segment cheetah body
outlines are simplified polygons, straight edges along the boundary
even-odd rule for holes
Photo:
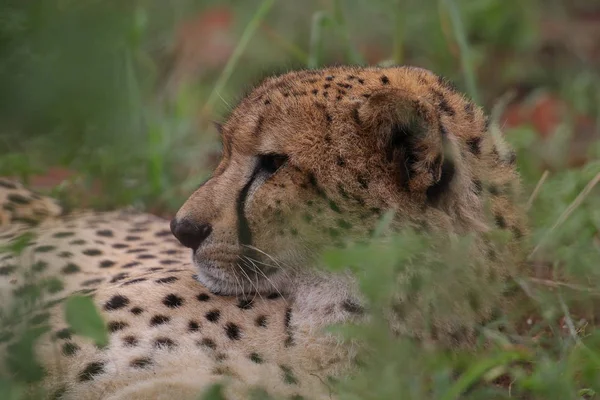
[[[355,348],[321,331],[327,324],[361,318],[360,298],[349,273],[332,274],[318,270],[316,254],[328,244],[343,245],[343,237],[359,240],[369,235],[385,209],[395,210],[391,228],[415,225],[434,232],[460,235],[474,232],[479,240],[494,224],[514,234],[508,253],[526,230],[517,203],[519,185],[512,155],[500,138],[491,135],[484,113],[435,74],[422,69],[402,67],[386,68],[337,67],[313,71],[299,71],[268,79],[245,97],[222,127],[224,157],[211,178],[196,191],[180,210],[170,228],[187,249],[170,234],[167,220],[129,210],[102,213],[86,212],[61,216],[58,206],[50,199],[35,198],[22,187],[7,181],[1,186],[0,196],[7,197],[0,240],[9,245],[26,228],[27,216],[43,219],[33,230],[35,237],[19,255],[4,256],[0,262],[3,304],[20,304],[30,278],[43,282],[43,298],[33,315],[23,316],[23,323],[51,327],[37,342],[36,351],[47,373],[45,388],[57,398],[80,399],[192,398],[213,383],[225,381],[228,398],[244,398],[252,386],[283,397],[329,398],[328,379],[349,371]],[[62,300],[71,293],[92,296],[106,322],[110,335],[110,343],[102,348],[67,329]],[[440,332],[455,330],[454,320],[440,317]],[[502,264],[489,263],[501,277],[507,274]],[[7,352],[14,340],[5,334],[1,344]],[[476,316],[486,318],[496,298]],[[484,239],[476,251],[487,252]],[[418,320],[419,312],[402,318]],[[484,199],[490,199],[490,210],[485,210]]]

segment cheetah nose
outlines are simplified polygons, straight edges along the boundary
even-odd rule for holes
[[[170,221],[170,230],[183,246],[196,250],[209,235],[212,231],[212,227],[209,223],[201,224],[194,223],[186,219],[179,220],[175,218]]]

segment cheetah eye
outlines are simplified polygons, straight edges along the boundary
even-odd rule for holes
[[[265,154],[259,156],[259,168],[264,171],[270,174],[273,174],[280,168],[288,161],[288,157],[286,155],[276,154]]]

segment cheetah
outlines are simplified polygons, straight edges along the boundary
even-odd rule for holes
[[[48,327],[36,342],[36,352],[46,372],[44,387],[51,399],[99,399],[193,398],[212,384],[225,381],[225,398],[247,398],[250,390],[258,388],[281,398],[331,398],[327,379],[352,372],[358,344],[347,343],[322,329],[333,323],[368,320],[368,306],[356,288],[356,277],[349,271],[331,272],[321,268],[321,251],[365,241],[379,228],[382,217],[391,215],[385,235],[410,227],[433,237],[473,237],[472,258],[484,260],[472,275],[502,282],[512,273],[510,258],[518,253],[528,229],[519,201],[520,185],[513,152],[493,130],[484,112],[442,78],[425,69],[413,67],[340,67],[295,71],[265,79],[245,96],[220,128],[223,155],[212,176],[193,193],[170,222],[129,209],[109,212],[80,211],[64,215],[53,201],[22,193],[25,189],[5,180],[0,185],[5,201],[0,240],[9,244],[27,228],[20,210],[28,204],[46,204],[32,230],[34,235],[21,253],[1,256],[0,276],[7,304],[19,304],[31,277],[46,283],[35,313],[21,316],[24,324]],[[70,330],[62,309],[63,300],[71,294],[91,296],[104,318],[111,337],[108,346],[99,346]],[[432,316],[437,339],[457,346],[456,336],[472,337],[472,325],[489,318],[503,298],[500,293],[479,297],[476,308],[457,299],[456,312],[473,314],[467,323],[448,314]],[[395,332],[419,337],[426,335],[419,301],[399,293],[390,312],[390,326]],[[501,247],[493,245],[488,236],[497,229],[506,232],[508,239]],[[14,339],[8,331],[0,333],[1,351],[8,354]]]

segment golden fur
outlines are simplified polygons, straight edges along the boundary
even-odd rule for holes
[[[77,214],[60,217],[49,199],[49,218],[35,228],[36,238],[21,255],[4,256],[0,262],[2,289],[9,295],[4,304],[17,304],[30,273],[43,282],[59,275],[64,285],[45,286],[43,300],[35,315],[24,315],[22,323],[49,325],[51,330],[39,339],[36,350],[48,374],[44,384],[49,393],[67,399],[192,398],[211,383],[227,380],[229,398],[245,398],[249,387],[260,387],[275,395],[329,398],[328,377],[348,372],[355,348],[321,332],[326,324],[364,317],[360,297],[350,273],[331,274],[319,268],[317,255],[324,248],[367,239],[385,210],[394,210],[393,230],[410,227],[445,236],[474,234],[476,266],[486,280],[492,275],[500,281],[509,274],[510,254],[515,252],[527,228],[517,202],[519,186],[513,155],[499,137],[491,134],[484,112],[432,72],[410,67],[378,68],[338,67],[294,72],[265,80],[240,102],[221,129],[224,156],[213,174],[182,206],[170,227],[185,246],[193,248],[192,254],[172,238],[165,220],[131,211]],[[102,312],[110,332],[110,344],[102,349],[66,329],[61,302],[72,293],[91,295]],[[420,337],[425,337],[419,300],[399,293],[392,317],[392,329]],[[4,180],[0,193],[6,199],[1,221],[11,223],[0,232],[0,240],[8,242],[25,229],[13,220],[15,192],[26,198],[19,205],[33,204],[34,196]],[[461,332],[469,336],[462,317],[439,314],[432,319],[440,340]],[[489,318],[500,297],[492,293],[490,299],[480,298],[466,324]],[[494,225],[509,232],[512,238],[505,249],[494,248],[486,238]],[[6,335],[0,344],[6,350],[15,339]]]

